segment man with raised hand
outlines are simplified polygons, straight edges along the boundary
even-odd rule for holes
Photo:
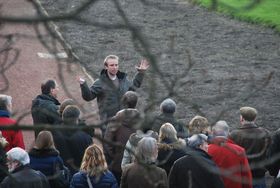
[[[100,120],[103,122],[114,116],[121,108],[121,98],[126,92],[130,90],[134,91],[135,89],[140,87],[144,77],[144,73],[150,65],[146,60],[142,60],[136,68],[138,72],[132,81],[128,80],[126,73],[119,71],[119,57],[115,55],[108,55],[104,61],[104,68],[101,72],[99,78],[95,81],[91,87],[88,86],[85,80],[79,77],[78,80],[80,84],[82,96],[84,100],[89,101],[97,98],[97,101],[99,110]],[[106,127],[104,125],[101,129],[104,134]]]

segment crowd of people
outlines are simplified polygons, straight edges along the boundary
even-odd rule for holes
[[[119,58],[114,55],[108,55],[104,61],[104,67],[99,77],[90,88],[84,79],[79,77],[77,81],[80,85],[83,99],[87,101],[97,98],[98,105],[101,122],[102,144],[93,143],[94,129],[82,129],[87,126],[78,105],[73,99],[66,99],[60,103],[57,98],[59,90],[55,80],[49,79],[41,85],[41,93],[32,102],[31,110],[34,126],[43,125],[54,125],[64,127],[77,127],[77,129],[65,129],[45,130],[35,129],[35,141],[30,151],[26,151],[21,130],[2,130],[0,137],[0,188],[69,188],[144,188],[184,188],[266,188],[265,172],[269,172],[275,179],[272,185],[273,188],[280,187],[280,148],[278,140],[280,140],[280,130],[272,134],[264,128],[257,126],[256,121],[258,112],[254,107],[240,107],[240,126],[231,130],[226,121],[220,120],[211,126],[207,118],[197,115],[187,123],[181,121],[176,118],[176,102],[170,98],[163,100],[160,105],[160,114],[154,117],[143,114],[137,109],[138,96],[134,89],[140,87],[149,63],[143,59],[137,68],[138,72],[132,81],[128,80],[126,74],[120,71],[118,66]],[[0,126],[8,126],[18,124],[11,116],[12,112],[12,96],[0,94]]]

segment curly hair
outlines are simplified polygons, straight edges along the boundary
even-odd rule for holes
[[[105,157],[102,150],[98,145],[94,144],[93,144],[86,149],[83,157],[81,165],[80,170],[85,172],[86,173],[90,176],[94,176],[99,177],[100,175],[108,170],[108,167],[106,162]]]
[[[199,116],[198,115],[194,117],[189,123],[189,131],[191,135],[196,134],[204,133],[204,131],[208,129],[210,126],[208,121],[205,117]]]

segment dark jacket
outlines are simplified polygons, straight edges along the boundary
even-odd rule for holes
[[[185,150],[186,146],[186,144],[184,140],[180,139],[173,142],[167,139],[164,139],[163,141],[158,144],[158,166],[162,168],[166,171],[167,175],[169,175],[170,170],[174,162],[178,159],[184,156],[186,152]]]
[[[82,96],[84,100],[89,101],[94,99],[97,98],[97,101],[99,110],[100,118],[102,121],[107,119],[115,115],[121,108],[121,99],[122,97],[127,91],[132,90],[132,91],[140,87],[141,84],[144,77],[144,73],[142,73],[138,72],[135,76],[132,82],[131,82],[127,79],[127,75],[124,73],[119,71],[117,74],[117,78],[119,79],[119,88],[116,88],[110,79],[107,74],[107,70],[103,69],[101,72],[99,79],[96,80],[90,88],[88,87],[87,83],[81,84],[81,88]]]
[[[63,161],[61,157],[60,158],[59,153],[57,150],[53,149],[41,149],[31,148],[33,149],[29,152],[30,162],[30,166],[32,169],[41,171],[44,175],[49,176],[50,176],[54,175],[57,171],[59,169],[61,170],[63,166]]]
[[[224,188],[223,181],[219,175],[219,171],[217,167],[208,154],[202,150],[198,149],[193,149],[188,151],[186,155],[176,161],[171,169],[169,176],[169,188]]]
[[[265,162],[267,150],[271,140],[270,138],[269,131],[256,125],[252,123],[250,124],[244,124],[243,126],[231,131],[229,138],[233,140],[236,144],[244,148],[249,162],[252,173],[252,175],[253,179],[260,178],[264,177],[265,175],[266,170],[264,162]]]
[[[33,123],[34,125],[39,124],[58,124],[62,122],[58,111],[59,110],[59,106],[60,104],[58,100],[50,95],[42,94],[40,95],[39,95],[32,101],[31,114],[32,112]],[[35,132],[36,137],[39,131],[35,131]]]
[[[65,165],[69,168],[71,175],[74,175],[77,171],[78,173],[78,168],[80,167],[83,156],[86,149],[89,146],[93,143],[92,137],[83,131],[77,130],[79,131],[63,131],[62,133],[58,131],[56,131],[54,138],[55,144],[57,149],[64,155],[61,155]],[[75,167],[75,168],[68,163],[69,160],[73,160]],[[60,142],[58,143],[55,142]]]
[[[53,182],[54,176],[59,173],[59,171],[63,169],[63,161],[61,157],[60,158],[59,153],[57,150],[53,149],[41,149],[31,148],[33,149],[29,152],[30,162],[30,167],[35,170],[37,170],[43,173],[48,178],[49,182],[51,188],[56,188],[55,182]]]
[[[139,163],[135,162],[133,163],[128,165],[125,168],[121,178],[121,183],[120,187],[123,188],[167,188],[168,186],[167,176],[165,170],[162,169],[154,165],[140,165]]]
[[[178,119],[174,117],[174,114],[170,113],[161,113],[161,114],[157,116],[151,120],[152,130],[158,133],[159,133],[160,127],[165,123],[169,123],[173,125],[177,132],[177,136],[180,138],[186,138],[188,136],[188,132],[183,122],[179,121]]]
[[[3,188],[49,188],[49,184],[47,179],[45,175],[39,171],[36,171],[30,168],[29,165],[25,165],[17,168],[12,172],[11,176],[8,176],[1,182],[0,187]]]
[[[275,180],[274,178],[273,184],[272,182],[271,188],[279,188],[280,186],[280,178],[276,178]]]
[[[268,172],[269,170],[270,175],[276,177],[280,169],[280,129],[279,129],[273,134],[272,138],[272,142],[268,149],[267,158],[270,163],[267,166]]]
[[[123,147],[116,147],[109,144],[105,144],[105,150],[106,154],[110,157],[111,161],[109,165],[109,169],[115,172],[117,172],[121,173],[121,163],[123,155],[124,149],[125,148],[123,148],[126,144],[131,134],[136,132],[137,128],[139,127],[141,122],[139,121],[141,120],[139,111],[135,109],[129,108],[130,109],[125,109],[118,112],[110,121],[107,127],[104,138],[114,143],[114,144],[118,144]]]
[[[3,179],[7,176],[8,170],[7,164],[6,153],[3,147],[1,142],[3,141],[0,141],[0,181],[1,183]]]
[[[98,179],[95,177],[91,176],[89,177],[92,184],[93,188],[118,188],[118,185],[116,180],[113,174],[109,171],[107,171]],[[70,188],[89,188],[87,180],[87,175],[85,172],[81,172],[76,173],[73,177],[70,184]]]

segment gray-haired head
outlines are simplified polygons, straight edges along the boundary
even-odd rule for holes
[[[165,113],[169,113],[173,114],[176,110],[176,105],[175,101],[169,98],[165,99],[160,105],[160,108],[161,112]]]
[[[22,165],[25,165],[30,163],[30,159],[28,153],[24,150],[22,148],[16,147],[14,148],[13,148],[7,152],[7,157],[9,160],[13,160],[18,162]]]
[[[137,156],[139,161],[146,164],[150,164],[155,162],[157,158],[158,152],[157,142],[154,138],[150,137],[144,137],[139,141],[137,146],[136,153]]]
[[[12,97],[8,95],[0,94],[0,110],[4,110],[7,111],[11,113],[12,103]]]
[[[228,137],[229,133],[229,127],[226,121],[222,120],[221,120],[217,122],[216,123],[212,128],[212,132],[214,137],[218,136],[227,137]]]
[[[188,146],[192,147],[193,148],[199,148],[199,146],[200,146],[205,142],[207,142],[208,137],[204,134],[196,134],[192,135],[189,139],[188,137]]]

